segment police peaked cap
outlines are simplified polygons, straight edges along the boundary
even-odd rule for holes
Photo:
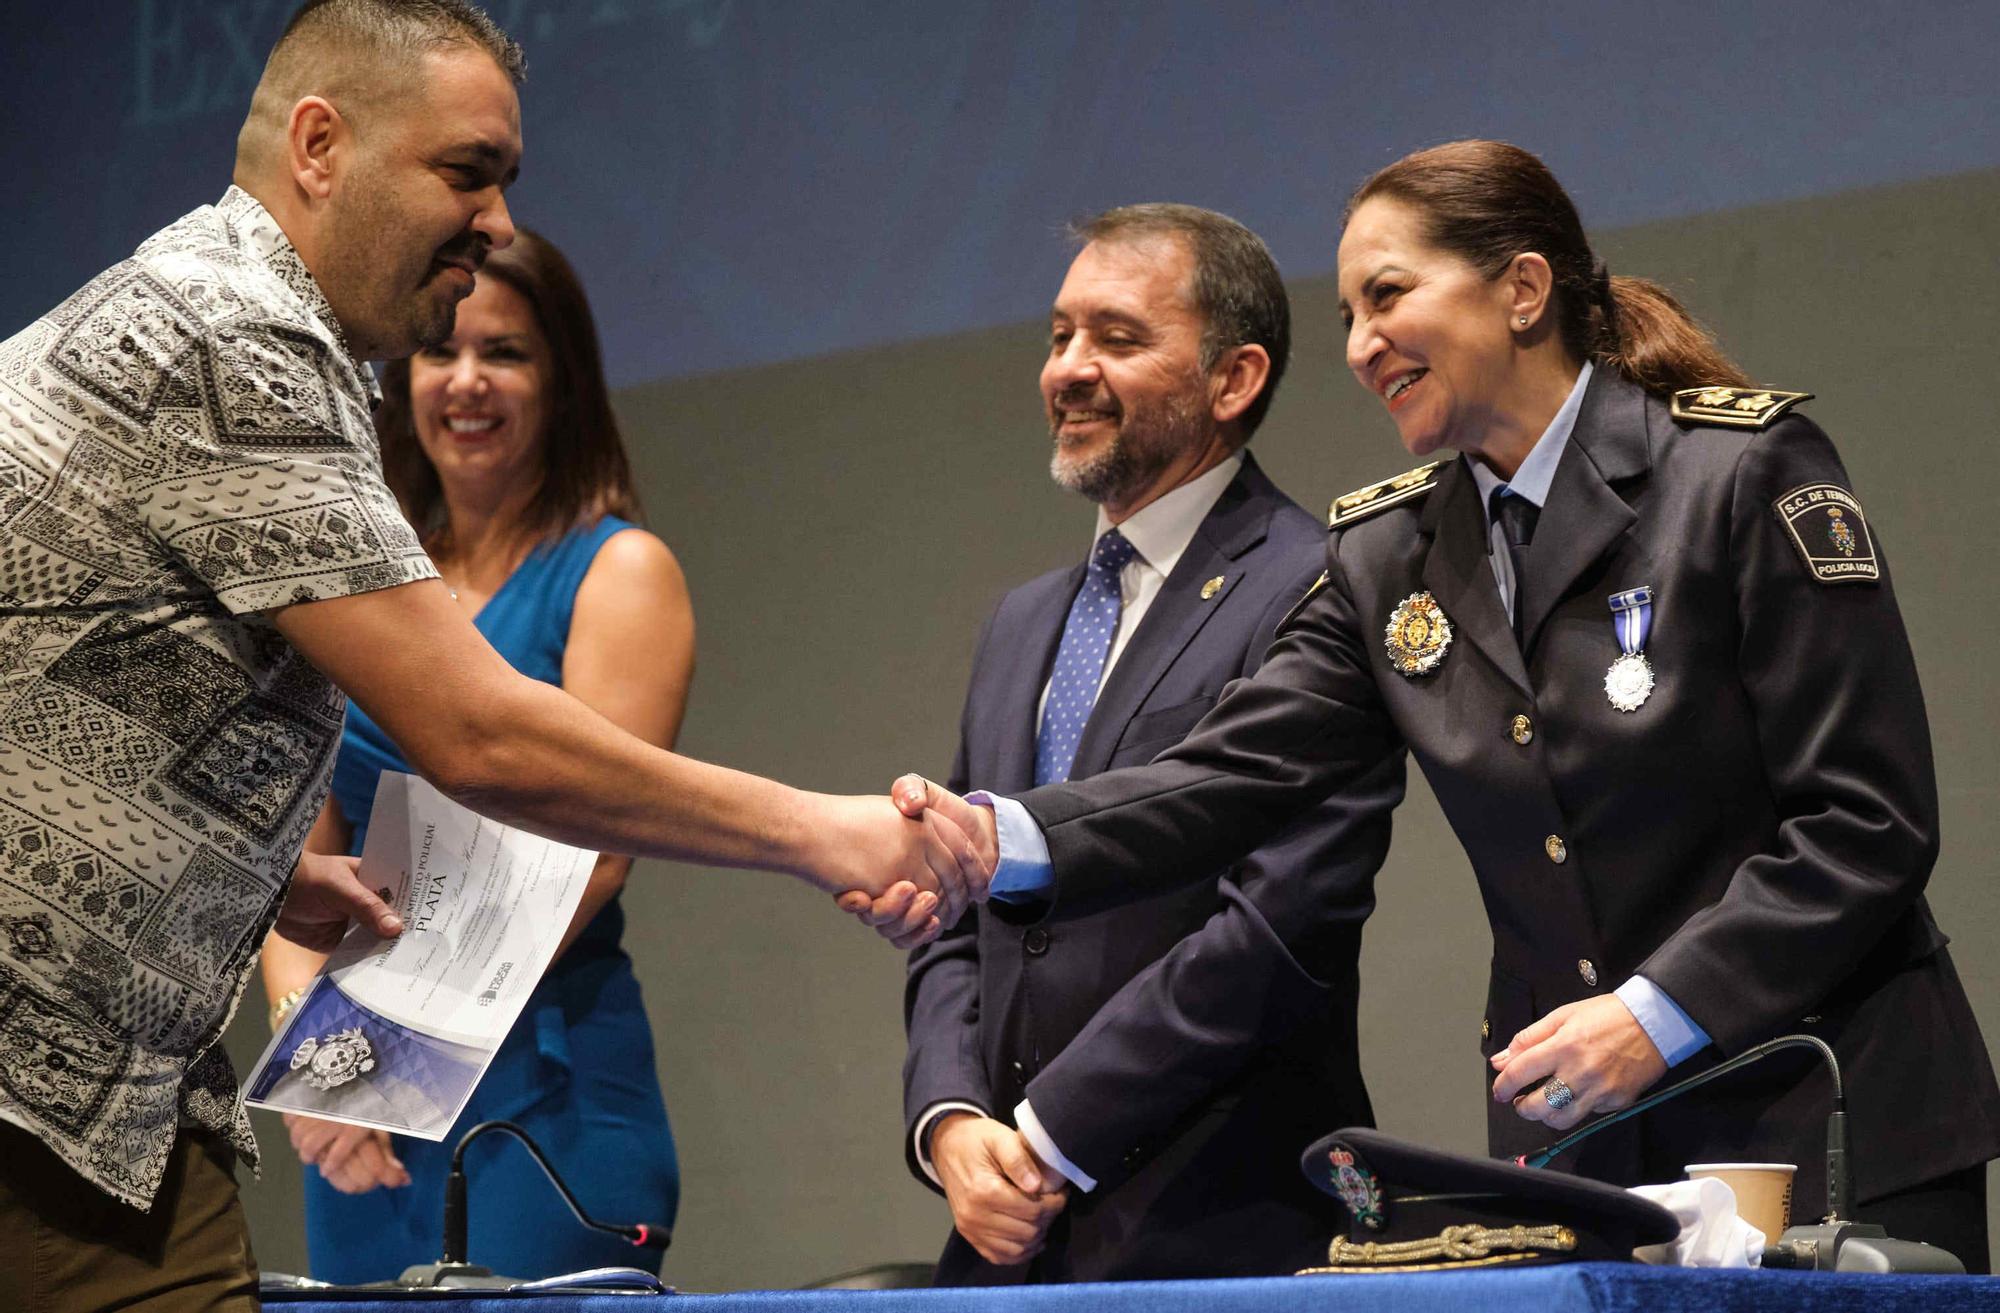
[[[1301,1169],[1316,1187],[1342,1201],[1350,1218],[1348,1233],[1331,1241],[1327,1265],[1307,1272],[1375,1272],[1522,1266],[1578,1261],[1631,1261],[1634,1248],[1675,1240],[1682,1228],[1669,1210],[1625,1190],[1567,1174],[1446,1152],[1367,1129],[1350,1127],[1320,1139],[1302,1154]]]

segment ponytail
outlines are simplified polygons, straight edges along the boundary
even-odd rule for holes
[[[1611,368],[1649,393],[1664,395],[1687,388],[1722,386],[1749,387],[1749,377],[1723,353],[1710,332],[1696,321],[1664,287],[1647,279],[1620,276],[1606,276],[1602,301],[1592,307],[1596,334],[1590,358]]]
[[[1488,278],[1499,276],[1521,252],[1537,252],[1548,261],[1553,275],[1552,308],[1564,346],[1578,359],[1604,363],[1644,390],[1659,395],[1697,386],[1745,386],[1748,378],[1721,350],[1713,337],[1661,286],[1648,280],[1612,276],[1593,256],[1574,205],[1544,164],[1529,152],[1499,141],[1471,140],[1444,144],[1404,157],[1366,180],[1347,203],[1348,218],[1363,202],[1381,196],[1407,205],[1417,212],[1431,244],[1470,263]]]

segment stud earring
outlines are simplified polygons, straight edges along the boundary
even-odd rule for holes
[[[1522,326],[1527,326],[1529,322],[1528,316],[1519,316],[1519,324]]]

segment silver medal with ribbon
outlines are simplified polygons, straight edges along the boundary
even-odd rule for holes
[[[1647,700],[1654,687],[1654,674],[1644,652],[1651,628],[1653,596],[1650,586],[1641,586],[1611,595],[1609,602],[1614,628],[1622,653],[1611,665],[1603,682],[1611,706],[1623,712],[1634,712]]]

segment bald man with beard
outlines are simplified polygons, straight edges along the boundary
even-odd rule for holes
[[[324,951],[357,919],[384,936],[401,926],[345,859],[299,854],[323,800],[348,693],[442,791],[494,818],[595,850],[788,872],[827,893],[880,888],[900,873],[938,891],[940,913],[955,917],[968,891],[938,884],[921,860],[921,828],[879,798],[811,795],[644,745],[563,692],[513,671],[456,607],[384,482],[370,415],[377,392],[368,363],[444,340],[486,254],[514,236],[504,195],[520,159],[519,47],[464,0],[315,0],[298,10],[271,54],[240,137],[234,184],[217,203],[186,215],[0,347],[0,593],[0,1044],[0,1308],[119,1308],[158,1296],[176,1310],[255,1308],[257,1280],[232,1168],[257,1152],[220,1039],[267,930]]]

